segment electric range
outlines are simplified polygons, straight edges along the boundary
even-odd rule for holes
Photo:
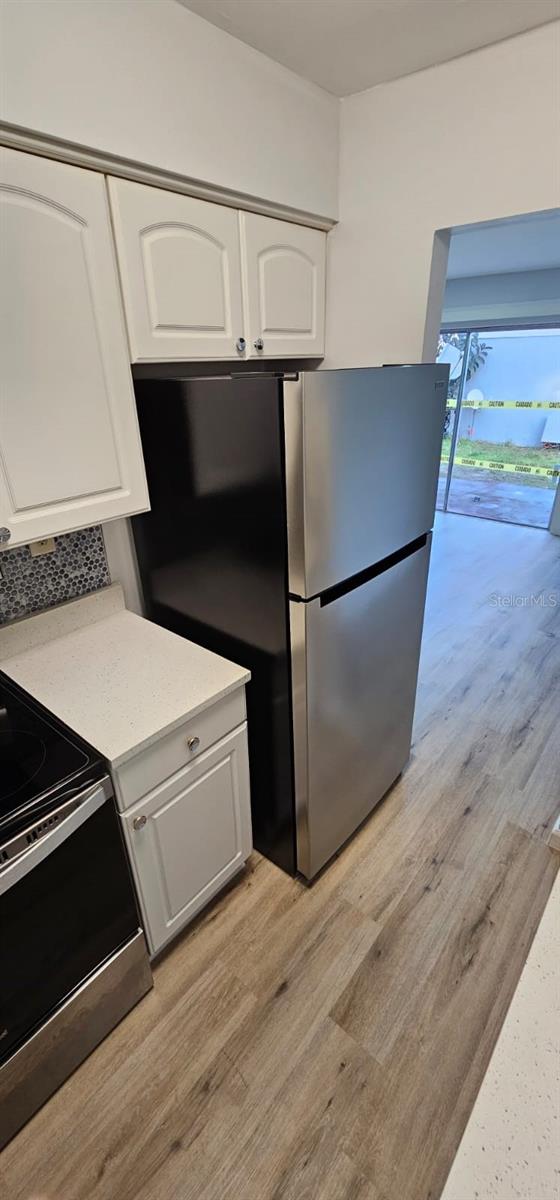
[[[39,705],[4,674],[0,671],[0,843],[17,834],[28,825],[98,780],[106,774],[106,767],[100,755]]]
[[[106,762],[96,751],[0,672],[0,1017],[0,1149],[152,985],[151,971]]]

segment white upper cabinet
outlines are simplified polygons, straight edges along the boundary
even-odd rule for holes
[[[324,353],[325,270],[326,234],[314,229],[212,203],[124,179],[110,178],[108,182],[132,359],[136,362],[320,356]]]
[[[104,178],[100,174],[5,148],[0,153],[0,520],[6,546],[13,546],[148,508],[148,500]]]
[[[128,327],[132,360],[138,362],[183,359],[234,359],[245,357],[236,345],[243,336],[243,315],[237,210],[131,181],[109,178],[109,189]]]
[[[239,214],[240,225],[248,350],[250,357],[273,357],[323,356],[324,349],[326,234],[317,230],[256,214],[243,212]]]

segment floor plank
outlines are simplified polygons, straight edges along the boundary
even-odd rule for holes
[[[367,1091],[363,1097],[361,1117],[354,1110],[351,1136],[343,1140],[345,1150],[366,1174],[375,1180],[384,1200],[419,1200],[440,1193],[476,1095],[555,876],[556,866],[549,854],[543,864],[543,848],[517,827],[507,826],[499,840],[494,861],[488,863],[483,877],[470,873],[471,886],[464,885],[469,902],[449,925],[437,956],[433,956],[421,986],[408,993],[396,1013],[399,1028],[391,1033],[390,1048],[382,1047],[382,1071],[370,1074]],[[363,981],[334,1016],[368,1051],[379,1049],[375,994],[368,1008],[369,1018],[352,1007],[364,999]],[[381,1113],[384,1136],[374,1141],[366,1136],[374,1112]],[[531,893],[531,905],[520,915],[516,901],[522,888]],[[367,973],[371,965],[368,958],[356,976]],[[395,994],[388,983],[383,992]]]
[[[255,855],[245,873],[156,964],[154,989],[0,1155],[1,1192],[12,1200],[296,1200],[438,1200],[558,867],[545,839],[560,806],[560,602],[560,541],[547,533],[447,514],[439,519],[434,543],[412,760],[401,778],[365,826],[310,889]],[[527,598],[527,602],[496,603],[503,596]]]

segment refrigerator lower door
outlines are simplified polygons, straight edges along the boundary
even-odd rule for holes
[[[431,538],[429,534],[425,544],[373,578],[332,599],[328,596],[307,602],[291,601],[292,677],[297,830],[297,869],[310,880],[344,843],[376,805],[401,772],[409,757]]]

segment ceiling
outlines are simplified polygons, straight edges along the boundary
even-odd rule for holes
[[[337,96],[345,96],[448,60],[538,26],[560,17],[560,0],[177,0],[184,6],[230,34]]]
[[[459,228],[452,232],[447,271],[448,278],[484,275],[560,267],[560,209]]]

